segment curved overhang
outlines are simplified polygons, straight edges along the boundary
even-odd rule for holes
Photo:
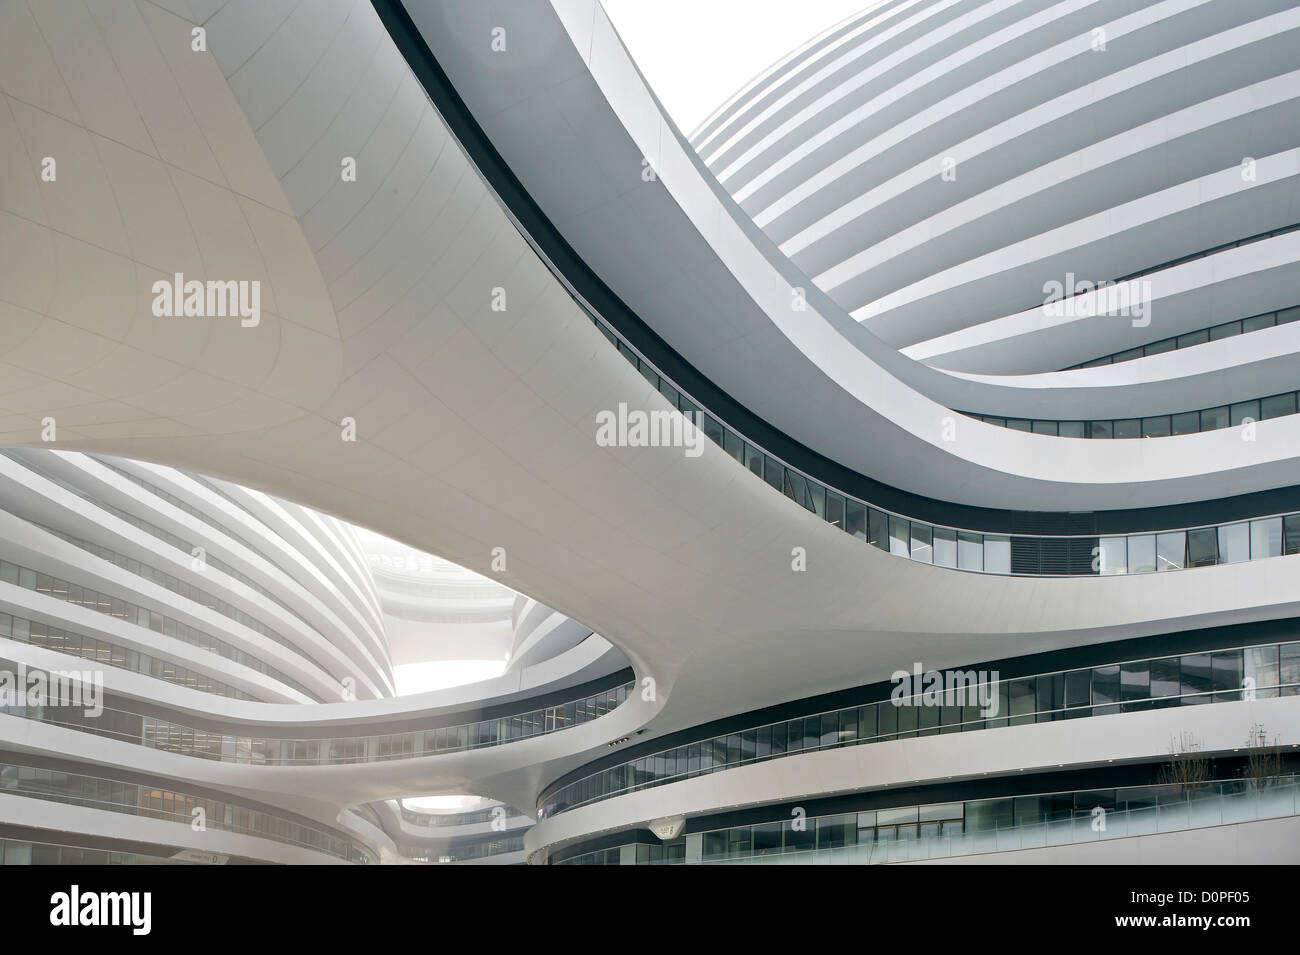
[[[229,4],[206,21],[213,56],[190,55],[190,21],[149,3],[108,34],[138,64],[138,109],[96,114],[91,90],[51,84],[27,110],[11,94],[0,214],[1,442],[105,452],[195,470],[301,502],[492,576],[606,635],[657,693],[572,730],[470,753],[355,766],[255,767],[212,763],[3,716],[4,736],[91,762],[119,762],[311,803],[318,819],[345,804],[473,786],[512,805],[526,804],[540,786],[641,728],[654,735],[767,704],[885,678],[901,658],[940,666],[1181,629],[1300,614],[1300,555],[1144,577],[1043,579],[967,574],[897,558],[861,543],[803,510],[707,441],[697,458],[673,448],[603,448],[594,439],[596,412],[624,403],[667,413],[671,407],[607,342],[529,243],[452,136],[365,1],[300,2],[276,25]],[[1258,448],[1230,448],[1215,434],[1041,454],[1067,445],[973,423],[979,442],[947,450],[926,435],[942,407],[893,373],[960,382],[893,352],[809,288],[810,313],[797,321],[775,317],[800,279],[736,214],[664,120],[596,5],[535,3],[438,6],[463,16],[441,36],[471,67],[490,54],[484,16],[508,25],[518,59],[477,75],[507,101],[474,114],[575,152],[574,162],[551,162],[592,225],[634,216],[641,240],[620,229],[590,261],[607,280],[658,250],[670,255],[618,289],[652,327],[680,307],[686,355],[709,355],[710,335],[750,348],[700,367],[762,416],[868,474],[941,499],[1055,508],[1156,503],[1271,486],[1294,422],[1261,422]],[[196,279],[250,276],[264,283],[261,323],[154,316],[150,286],[179,272]],[[316,720],[376,722],[405,704],[381,700],[322,706]],[[804,354],[824,347],[872,385],[861,401]],[[73,54],[33,27],[17,37],[42,64]],[[174,689],[127,672],[113,675],[120,693],[157,699]],[[654,142],[660,184],[641,190],[639,141]],[[526,96],[529,88],[577,111],[560,125]],[[45,188],[33,157],[59,154],[60,191]],[[828,402],[812,423],[779,405],[818,396]],[[740,387],[755,378],[789,381],[779,399]],[[266,704],[257,721],[294,719],[294,710]],[[341,157],[358,159],[357,181],[340,179]],[[807,571],[792,572],[793,549],[806,550]],[[564,23],[572,23],[590,63],[577,54]],[[498,287],[509,295],[504,312],[491,307]],[[172,138],[148,143],[155,126]]]
[[[1286,420],[1266,421],[1268,436],[1253,444],[1202,434],[1163,439],[1149,446],[1089,443],[990,430],[962,421],[955,442],[943,438],[953,409],[1019,416],[1087,418],[1178,411],[1179,388],[1144,388],[1122,376],[1076,374],[1060,391],[1016,378],[955,376],[906,358],[867,331],[809,282],[726,194],[660,108],[595,0],[524,4],[482,3],[471,12],[415,1],[404,6],[456,93],[549,223],[611,293],[722,391],[758,418],[833,461],[895,487],[942,500],[1005,508],[1077,511],[1156,506],[1290,486],[1300,427]],[[1215,399],[1238,400],[1261,396],[1259,366],[1212,376]],[[497,53],[479,39],[495,26],[531,41]],[[1285,377],[1295,360],[1273,356],[1263,376]],[[399,4],[382,2],[392,21],[400,20]],[[1195,406],[1197,390],[1183,390],[1180,397]],[[656,174],[645,182],[643,157]]]

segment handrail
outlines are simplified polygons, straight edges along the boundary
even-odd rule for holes
[[[104,706],[97,716],[88,716],[77,707],[22,705],[0,707],[1,713],[191,757],[250,765],[328,765],[379,762],[479,749],[548,734],[590,721],[611,712],[626,699],[634,683],[630,682],[593,695],[531,711],[474,722],[399,733],[321,738],[270,737],[226,734],[193,727],[119,707]]]
[[[1142,532],[1095,534],[1050,534],[988,533],[915,519],[875,505],[833,488],[769,453],[711,414],[662,373],[613,326],[594,312],[571,288],[570,294],[605,338],[658,392],[717,444],[749,470],[823,520],[888,553],[955,570],[1013,576],[1095,576],[1116,572],[1105,567],[1102,540],[1118,541],[1162,535],[1172,542],[1177,534],[1183,535],[1182,554],[1188,554],[1188,533],[1229,528],[1244,524],[1284,518],[1295,519],[1295,532],[1285,544],[1279,531],[1277,553],[1269,551],[1249,560],[1300,552],[1300,512],[1277,513],[1255,518]],[[1143,573],[1187,568],[1188,564],[1162,567],[1155,561],[1131,573]],[[1217,546],[1213,558],[1192,566],[1209,566],[1237,561],[1219,560]],[[1127,558],[1122,573],[1129,573]]]
[[[939,733],[967,732],[1026,723],[1105,715],[1180,704],[1184,700],[1211,703],[1245,699],[1249,691],[1257,697],[1300,695],[1300,679],[1287,679],[1295,668],[1300,667],[1300,640],[1107,662],[1099,665],[970,683],[964,699],[977,698],[979,687],[998,687],[998,712],[987,716],[966,712],[979,707],[958,704],[951,691],[941,691],[943,706],[925,705],[925,694],[903,696],[896,705],[892,699],[809,713],[774,722],[761,723],[646,754],[551,787],[541,793],[537,805],[539,819],[621,795],[729,769],[802,753]],[[1181,660],[1189,656],[1211,657],[1216,653],[1240,653],[1242,669],[1232,687],[1217,686],[1201,691],[1124,699],[1117,684],[1114,699],[1097,698],[1092,676],[1098,669],[1114,670],[1117,682],[1121,668],[1161,661],[1179,661],[1182,689]],[[1245,676],[1247,653],[1263,660],[1276,648],[1277,679],[1257,681],[1248,692],[1239,681]],[[1038,682],[1061,678],[1062,706],[1039,707],[1037,700]],[[782,752],[758,753],[756,737],[765,730],[775,732],[778,727],[785,736]],[[1068,674],[1088,675],[1087,701],[1070,705]],[[1033,708],[1018,713],[1010,688],[1016,684],[1035,689]],[[756,734],[753,754],[733,753],[729,744],[733,736],[741,747],[746,733]],[[815,741],[806,746],[808,721],[817,724]],[[804,724],[799,731],[799,743],[795,746],[790,728],[797,723]],[[678,772],[681,752],[686,752],[686,770]],[[933,715],[933,722],[921,726],[921,714]],[[655,760],[663,761],[666,771],[658,772]],[[903,715],[914,724],[903,727]]]
[[[56,771],[3,761],[0,765],[0,793],[181,823],[191,827],[197,818],[195,811],[201,808],[203,827],[257,837],[317,851],[353,862],[366,863],[369,857],[350,841],[321,829],[282,816],[230,802],[150,785],[85,774]],[[82,792],[60,791],[54,787],[61,785],[66,790],[81,788]],[[43,776],[48,777],[48,786],[41,786]]]

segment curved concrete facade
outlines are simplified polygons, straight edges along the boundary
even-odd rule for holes
[[[109,732],[33,710],[0,715],[4,753],[19,770],[120,774],[279,820],[271,848],[234,826],[215,854],[310,862],[318,839],[344,861],[546,862],[675,815],[696,819],[907,785],[912,802],[960,754],[964,781],[1056,768],[1078,774],[1054,793],[1092,791],[1109,763],[1156,772],[1173,732],[1196,731],[1207,752],[1230,752],[1259,721],[1294,748],[1286,637],[1238,636],[1300,615],[1291,515],[1300,415],[1141,441],[1072,440],[961,417],[1070,420],[1152,416],[1264,398],[1293,384],[1295,325],[1277,324],[1296,274],[1294,96],[1296,14],[1289,4],[1014,0],[887,2],[800,49],[687,140],[667,118],[597,2],[124,1],[11,5],[0,30],[0,444],[0,561],[110,595],[108,614],[17,584],[0,583],[3,612],[184,667],[184,676],[106,665],[103,692],[132,730]],[[1123,713],[1061,725],[1010,725],[956,740],[909,738],[734,767],[545,815],[545,794],[628,753],[760,710],[873,687],[902,667],[962,668],[1053,655],[1052,672],[1127,665],[1138,639],[1145,659],[1274,650],[1269,699],[1211,684],[1214,707]],[[1083,514],[1130,537],[1208,527],[1223,557],[1170,574],[967,572],[863,540],[736,458],[723,426],[822,484],[907,519],[1010,537]],[[499,625],[510,663],[501,678],[449,690],[395,697],[391,619]],[[1037,288],[1059,273],[1109,279],[1208,252],[1151,273],[1153,323],[1044,321]],[[621,406],[674,420],[696,401],[722,426],[699,450],[603,444],[598,417]],[[429,835],[388,800],[469,792],[518,811],[509,827]],[[352,523],[457,564],[526,596],[455,588],[367,557]],[[1063,370],[1097,357],[1269,311],[1273,327],[1103,366]],[[255,314],[186,314],[183,283],[258,283]],[[31,795],[9,824],[84,834],[96,823]],[[7,665],[56,670],[70,654],[48,639],[5,642]],[[149,627],[150,613],[223,641],[220,654]],[[198,847],[155,827],[132,838],[177,849]],[[144,607],[133,623],[113,611],[112,597]],[[1260,554],[1234,558],[1238,525]],[[172,540],[204,548],[202,570]],[[952,153],[956,178],[932,166]]]

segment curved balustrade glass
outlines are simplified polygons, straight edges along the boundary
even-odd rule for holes
[[[524,838],[522,834],[502,837],[487,841],[447,846],[437,849],[401,846],[401,853],[404,857],[413,861],[431,863],[451,863],[524,851]]]
[[[168,752],[205,759],[254,765],[323,765],[376,762],[478,749],[556,732],[603,716],[625,701],[634,683],[628,683],[581,699],[510,716],[464,724],[382,735],[304,739],[232,735],[200,729],[122,708],[105,706],[99,715],[88,714],[81,707],[19,704],[0,707],[1,713],[137,744]]]
[[[0,637],[44,648],[97,663],[147,675],[201,692],[243,700],[257,700],[254,696],[168,659],[36,621],[0,612]]]
[[[1128,661],[984,683],[973,682],[963,696],[952,690],[866,704],[753,727],[672,748],[607,768],[544,793],[538,803],[538,819],[624,794],[753,763],[812,751],[901,739],[1178,706],[1300,694],[1300,641]],[[967,704],[978,697],[981,687],[992,704],[987,710]]]
[[[253,616],[205,590],[181,580],[161,569],[103,546],[51,527],[33,522],[38,527],[88,553],[131,573],[157,584],[175,594],[209,609],[264,636],[309,661],[324,673],[329,671],[310,652]],[[319,633],[308,625],[313,634]]]
[[[503,807],[459,813],[438,813],[422,812],[402,807],[401,814],[403,820],[414,825],[425,827],[448,827],[487,824],[498,820],[518,818],[523,815],[512,808]]]
[[[1064,370],[1076,370],[1125,362],[1190,347],[1300,320],[1300,304],[1284,309],[1263,313],[1185,333],[1114,353],[1072,366]]]
[[[305,824],[260,810],[249,809],[228,802],[152,786],[7,762],[0,762],[0,793],[20,796],[180,823],[191,826],[197,809],[203,809],[205,825],[212,829],[254,836],[313,850],[361,864],[370,861],[365,852],[349,840]]]
[[[260,672],[298,691],[310,699],[320,701],[320,696],[252,654],[174,618],[138,604],[5,560],[0,560],[0,582],[7,583],[92,610],[182,641]],[[15,633],[14,638],[21,639],[23,635]]]
[[[185,865],[198,864],[182,858],[85,846],[74,844],[85,841],[69,834],[66,843],[43,842],[10,838],[0,839],[0,865],[134,865],[138,864],[157,865]]]
[[[1300,814],[1300,782],[1294,775],[1187,785],[1155,785],[995,798],[805,818],[798,830],[787,820],[702,832],[700,861],[704,864],[880,864],[1049,847],[1236,824]],[[687,861],[685,838],[659,845],[635,844],[634,864],[681,864]],[[561,865],[620,864],[620,848],[584,853],[555,863]]]
[[[703,433],[741,464],[814,515],[867,543],[895,555],[956,570],[1006,575],[1047,576],[1088,576],[1117,573],[1143,573],[1212,565],[1300,552],[1300,513],[1262,517],[1258,520],[1119,536],[991,534],[918,521],[874,506],[831,488],[775,457],[711,415],[662,374],[614,329],[575,297],[595,326],[667,401],[699,426]],[[1245,527],[1253,542],[1256,524],[1261,525],[1259,541],[1242,558],[1235,546],[1221,552],[1216,541],[1233,542]],[[1126,542],[1122,570],[1115,542],[1133,540],[1131,560]],[[1159,537],[1160,559],[1144,560],[1147,548],[1156,546]],[[1285,520],[1289,533],[1284,545],[1281,528]],[[1112,542],[1107,556],[1103,556],[1103,543]]]
[[[1136,418],[1104,420],[1046,420],[1010,418],[967,412],[961,414],[988,424],[1013,430],[1050,436],[1089,439],[1122,439],[1151,438],[1183,435],[1249,425],[1255,422],[1296,414],[1300,392],[1291,391],[1258,399],[1193,411]]]
[[[54,483],[83,500],[182,552],[187,561],[191,559],[198,542],[186,539],[132,513],[93,496],[87,490],[65,480],[27,455],[19,456],[9,451],[0,451],[1,455]],[[270,560],[238,536],[193,506],[105,460],[97,458],[96,462],[228,536],[265,559]],[[274,603],[312,630],[317,627],[275,592],[252,577],[210,553],[205,548],[204,563],[238,581]],[[83,549],[123,566],[120,555],[98,553],[85,542],[46,525],[34,522],[37,526]]]

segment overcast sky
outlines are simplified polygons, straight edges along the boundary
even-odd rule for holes
[[[605,9],[653,90],[683,133],[688,135],[736,91],[769,66],[806,41],[879,1],[875,0],[602,0]]]

